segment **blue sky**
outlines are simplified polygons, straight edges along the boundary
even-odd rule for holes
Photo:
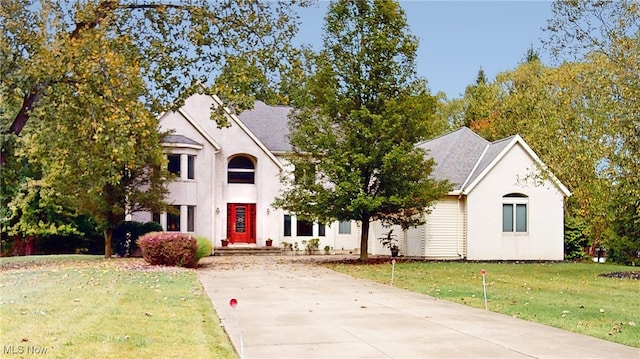
[[[515,68],[523,59],[528,48],[532,46],[538,50],[541,46],[540,39],[547,37],[543,29],[552,15],[552,2],[548,1],[399,1],[405,11],[411,33],[419,38],[420,44],[416,60],[418,75],[427,79],[432,93],[445,92],[449,98],[459,97],[464,93],[465,87],[474,81],[481,66],[491,81],[498,73]],[[316,50],[321,46],[322,30],[328,2],[322,1],[300,13],[302,22],[297,40],[313,45]],[[548,63],[542,51],[542,60]]]

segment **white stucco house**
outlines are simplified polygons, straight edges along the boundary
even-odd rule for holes
[[[228,239],[231,246],[265,246],[267,239],[271,239],[274,246],[280,246],[283,242],[298,243],[300,250],[304,249],[303,240],[319,238],[321,251],[326,245],[337,251],[357,253],[359,249],[359,235],[357,222],[322,224],[298,220],[293,216],[271,206],[281,190],[281,175],[286,174],[288,163],[284,156],[291,148],[288,139],[287,115],[292,108],[281,106],[268,106],[262,102],[256,102],[254,108],[237,116],[227,112],[230,128],[218,128],[216,123],[210,119],[211,107],[223,106],[221,100],[215,96],[192,95],[179,110],[167,112],[160,117],[160,130],[171,132],[163,145],[168,155],[169,170],[180,178],[169,185],[168,202],[173,204],[178,214],[166,213],[137,213],[130,219],[143,222],[153,219],[161,224],[165,230],[186,232],[204,236],[212,240],[215,246],[220,247],[222,239]]]
[[[280,246],[283,242],[296,243],[303,249],[302,240],[320,238],[320,250],[327,246],[337,251],[357,253],[359,248],[360,226],[355,222],[323,224],[298,221],[295,216],[271,206],[282,189],[281,177],[293,170],[284,156],[292,149],[288,139],[287,116],[291,108],[283,106],[270,106],[256,101],[254,108],[238,115],[228,114],[230,128],[219,128],[210,118],[211,108],[223,105],[216,96],[192,95],[179,110],[167,112],[160,117],[160,129],[172,132],[164,144],[168,156],[169,170],[177,174],[180,179],[170,184],[168,201],[174,205],[178,214],[164,213],[156,214],[146,213],[136,214],[133,219],[140,221],[156,220],[167,230],[199,234],[211,239],[219,247],[222,239],[228,239],[232,246],[264,246],[267,239],[273,239],[273,246]],[[554,176],[536,177],[543,165],[529,146],[518,135],[490,143],[465,127],[451,133],[420,144],[437,161],[433,176],[451,181],[454,188],[426,214],[426,225],[404,231],[395,229],[403,255],[442,259],[499,260],[563,260],[563,202],[569,192]],[[383,248],[377,239],[389,230],[374,222],[370,228],[370,254],[389,254],[389,248]]]
[[[498,260],[562,260],[564,256],[564,200],[571,192],[550,173],[543,173],[544,164],[520,136],[516,135],[491,143],[464,127],[455,131],[417,145],[426,149],[436,163],[433,174],[436,178],[449,180],[455,187],[425,214],[426,224],[402,233],[400,242],[405,255],[441,259]],[[385,230],[378,226],[373,229],[381,232]]]

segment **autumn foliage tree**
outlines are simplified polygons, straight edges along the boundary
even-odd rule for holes
[[[567,204],[567,223],[584,223],[592,248],[600,246],[615,248],[625,256],[635,256],[640,246],[637,228],[640,228],[640,151],[640,120],[638,108],[640,100],[640,6],[636,1],[558,1],[553,4],[554,17],[548,21],[549,37],[546,41],[546,48],[560,60],[555,66],[545,65],[535,56],[529,56],[514,69],[498,74],[494,80],[488,81],[482,94],[475,91],[468,91],[463,102],[474,106],[464,114],[475,126],[475,130],[488,139],[496,139],[519,133],[536,151],[551,171],[567,185],[573,194]]]
[[[418,41],[409,33],[404,12],[396,1],[362,1],[337,1],[330,4],[325,25],[324,48],[316,57],[304,89],[294,101],[295,110],[290,122],[292,144],[295,151],[290,158],[296,176],[288,177],[288,188],[277,201],[277,205],[303,218],[322,222],[355,220],[361,222],[360,259],[367,259],[370,221],[379,220],[386,224],[397,224],[407,227],[423,223],[425,209],[448,190],[448,185],[430,178],[433,161],[428,159],[425,152],[414,145],[434,133],[433,120],[437,100],[430,95],[424,81],[416,78],[414,61]]]
[[[110,256],[110,230],[123,220],[126,213],[140,209],[161,210],[166,177],[156,115],[166,110],[177,107],[194,91],[214,92],[222,96],[233,110],[250,106],[255,96],[276,98],[277,94],[267,85],[278,78],[296,26],[293,7],[298,1],[266,2],[255,1],[237,2],[182,1],[163,3],[147,1],[98,0],[61,2],[48,0],[6,0],[0,7],[0,21],[3,25],[0,40],[3,106],[1,114],[2,146],[1,156],[3,185],[21,186],[9,189],[11,193],[25,193],[20,196],[3,196],[3,207],[28,209],[25,203],[9,203],[13,200],[35,198],[27,193],[34,190],[52,200],[52,205],[91,215],[105,232],[105,255]],[[37,164],[41,175],[16,180],[15,171],[23,160]],[[216,80],[212,74],[224,73],[224,69],[232,70],[236,76]],[[3,223],[7,223],[6,217],[19,218],[18,212],[4,213]],[[223,119],[212,108],[212,119]]]

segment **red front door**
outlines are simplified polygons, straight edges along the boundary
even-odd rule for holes
[[[256,209],[256,204],[227,204],[227,232],[229,237],[230,243],[256,243],[255,227]]]

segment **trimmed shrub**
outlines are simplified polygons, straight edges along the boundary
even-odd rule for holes
[[[152,232],[146,234],[138,239],[138,244],[142,250],[143,258],[149,263],[153,265],[183,266],[184,267],[195,267],[197,263],[196,257],[197,243],[195,238],[187,234],[175,232]]]
[[[115,229],[114,230],[112,236],[112,247],[118,256],[123,257],[135,256],[135,253],[138,248],[137,243],[138,238],[146,233],[155,232],[160,232],[163,230],[161,225],[158,223],[153,221],[144,223],[133,221],[126,221]]]
[[[212,251],[212,244],[210,240],[203,236],[196,235],[195,238],[197,243],[196,258],[196,263],[201,259],[205,257],[210,256]]]
[[[162,232],[163,228],[161,224],[157,222],[153,221],[150,221],[143,224],[142,229],[143,233],[140,235],[152,232]]]

